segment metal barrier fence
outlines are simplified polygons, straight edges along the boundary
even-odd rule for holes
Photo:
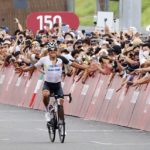
[[[108,84],[109,80],[108,76],[105,76],[97,73],[94,77],[89,77],[84,85],[80,82],[73,82],[73,79],[67,76],[62,84],[65,93],[72,93],[73,100],[71,104],[65,101],[64,106],[65,110],[65,114],[70,115],[81,117],[86,119],[93,120],[101,121],[109,123],[114,124],[150,131],[150,94],[149,90],[150,88],[150,84],[146,85],[143,85],[138,88],[130,87],[127,93],[125,88],[123,88],[118,92],[116,92],[117,88],[121,85],[121,78],[116,75],[109,87]],[[22,107],[28,107],[33,109],[37,109],[44,110],[44,107],[42,101],[41,89],[43,83],[42,76],[36,71],[33,76],[29,81],[26,75],[18,78],[18,76],[15,72],[13,67],[8,67],[0,72],[0,103],[15,105]]]

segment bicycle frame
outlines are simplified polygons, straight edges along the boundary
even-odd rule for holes
[[[57,122],[59,118],[58,113],[58,106],[60,105],[58,101],[60,99],[62,99],[58,97],[60,96],[56,95],[50,95],[49,98],[53,97],[55,100],[54,105],[53,103],[53,107],[55,111],[57,118]],[[62,95],[62,97],[69,97],[69,102],[70,104],[72,100],[71,93],[67,94]]]
[[[61,143],[63,143],[65,138],[65,128],[64,115],[62,120],[61,118],[60,120],[59,112],[58,112],[60,107],[57,106],[62,106],[61,108],[63,112],[63,106],[59,104],[58,98],[59,99],[60,99],[58,95],[51,95],[50,98],[53,97],[55,100],[52,106],[53,106],[53,107],[50,112],[51,113],[53,113],[53,118],[54,116],[53,120],[53,122],[54,120],[53,125],[50,125],[48,122],[47,125],[49,133],[49,135],[51,142],[54,142],[55,141],[56,129],[58,129],[59,135],[59,136]],[[72,100],[71,93],[63,95],[63,97],[69,97],[69,102],[70,104]],[[58,122],[61,121],[62,121],[62,123]]]

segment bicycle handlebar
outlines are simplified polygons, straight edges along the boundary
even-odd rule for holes
[[[69,97],[69,103],[73,102],[72,101],[72,97],[70,92],[69,94],[60,95],[63,97]],[[48,97],[55,97],[53,98],[58,99],[59,95],[51,95]]]

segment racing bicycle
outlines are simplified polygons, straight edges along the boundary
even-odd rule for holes
[[[59,138],[61,143],[64,143],[65,137],[65,124],[64,113],[62,115],[64,116],[61,119],[59,111],[62,112],[62,111],[64,112],[63,107],[63,106],[59,104],[59,100],[58,95],[51,95],[50,98],[53,97],[54,99],[54,103],[53,105],[49,105],[50,108],[49,109],[50,116],[52,116],[51,120],[48,123],[47,121],[47,126],[50,140],[52,141],[50,142],[54,142],[55,140],[56,134],[56,130],[58,130]],[[63,97],[67,97],[69,98],[69,102],[70,104],[72,100],[71,93],[63,95]]]

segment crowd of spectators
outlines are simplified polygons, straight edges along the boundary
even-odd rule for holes
[[[60,55],[66,59],[71,61],[75,61],[80,64],[88,66],[88,69],[84,71],[82,70],[78,70],[69,66],[64,66],[63,79],[66,75],[73,76],[73,79],[77,81],[81,79],[84,84],[89,76],[94,76],[96,72],[99,72],[100,74],[107,75],[109,79],[108,86],[112,83],[111,82],[115,75],[122,77],[122,84],[117,91],[118,91],[124,86],[136,86],[150,82],[150,36],[143,38],[141,34],[137,32],[135,28],[130,28],[125,32],[111,32],[106,23],[104,29],[100,31],[97,27],[91,32],[83,30],[76,30],[70,29],[68,25],[62,24],[61,25],[56,23],[53,26],[52,30],[47,23],[45,30],[40,30],[35,33],[28,29],[23,29],[18,19],[16,19],[16,24],[18,28],[13,35],[9,35],[9,29],[6,27],[0,27],[0,63],[1,69],[10,65],[14,65],[16,67],[21,67],[30,66],[36,63],[40,58],[45,56],[48,54],[47,47],[47,43],[53,41],[57,43],[58,55]]]

